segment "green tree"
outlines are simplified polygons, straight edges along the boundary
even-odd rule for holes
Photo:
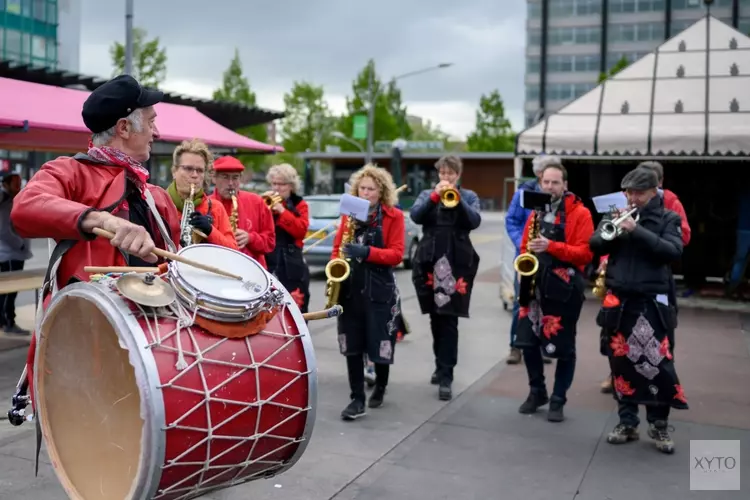
[[[159,37],[147,41],[147,32],[140,28],[133,28],[133,77],[146,87],[158,88],[160,83],[166,78],[167,53],[165,48],[160,47]],[[125,46],[116,41],[110,48],[110,54],[113,66],[113,77],[125,73]]]
[[[494,90],[488,95],[482,95],[480,99],[479,108],[476,113],[476,119],[475,130],[467,137],[467,151],[473,151],[501,152],[514,150],[515,135],[510,122],[506,117],[504,103],[498,90]]]
[[[607,73],[600,73],[598,80],[599,84],[612,77],[627,67],[629,63],[628,59],[624,56],[619,59],[615,65],[611,67]]]
[[[373,79],[373,88],[377,97],[375,101],[375,112],[373,128],[373,142],[380,140],[392,141],[400,137],[409,138],[411,130],[406,119],[406,109],[401,102],[400,92],[393,80],[385,87],[377,75],[374,60],[371,59],[354,80],[352,86],[352,96],[347,98],[347,113],[338,120],[338,130],[348,136],[352,136],[353,126],[353,116],[358,114],[367,115],[369,102],[369,86],[371,74]],[[337,141],[343,151],[359,151],[355,146],[344,141]],[[363,140],[363,147],[367,142]]]
[[[285,116],[282,126],[282,142],[285,152],[282,156],[290,163],[300,168],[302,163],[297,159],[296,154],[308,150],[316,150],[319,145],[322,150],[323,146],[332,142],[330,134],[334,130],[335,122],[324,96],[324,88],[305,81],[295,81],[291,90],[284,95]]]
[[[251,107],[256,107],[256,94],[252,91],[248,80],[244,75],[238,49],[235,49],[235,54],[223,76],[222,85],[213,94],[213,99],[217,101],[236,103]],[[265,123],[241,128],[235,132],[261,142],[266,142],[269,137]],[[267,161],[267,157],[263,155],[241,155],[237,158],[247,166],[252,166],[254,170],[262,169]]]

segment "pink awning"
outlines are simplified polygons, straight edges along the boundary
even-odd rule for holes
[[[28,133],[6,133],[0,130],[0,144],[10,144],[38,149],[85,149],[90,133],[83,123],[81,112],[83,103],[91,92],[39,84],[4,78],[0,78],[0,126],[21,127],[28,121]],[[161,141],[177,143],[187,139],[198,138],[211,146],[265,152],[282,152],[283,148],[262,143],[233,132],[210,119],[193,107],[164,103],[154,106],[158,115],[156,121]]]

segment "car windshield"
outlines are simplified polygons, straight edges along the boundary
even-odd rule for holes
[[[322,200],[308,199],[307,201],[309,209],[309,217],[317,219],[337,219],[340,215],[339,208],[340,202],[338,199]]]

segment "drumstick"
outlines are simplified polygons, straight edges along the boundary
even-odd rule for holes
[[[156,256],[175,261],[209,272],[242,281],[245,281],[241,276],[222,270],[218,268],[197,262],[183,257],[168,251],[157,248],[154,248],[152,252]],[[111,240],[115,236],[114,233],[98,228],[94,228],[92,232],[97,235]]]
[[[336,317],[343,313],[343,307],[340,305],[335,305],[328,309],[312,312],[305,313],[301,316],[307,321],[313,320],[326,319]]]
[[[100,266],[85,266],[84,271],[88,273],[100,274],[115,273],[126,273],[130,272],[141,273],[160,273],[160,267],[139,267],[117,266],[110,266],[106,267]]]

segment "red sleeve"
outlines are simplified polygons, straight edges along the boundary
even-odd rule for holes
[[[331,260],[338,257],[344,230],[346,228],[348,217],[343,215],[340,220],[336,234],[334,238],[332,249]]]
[[[675,197],[671,207],[669,209],[677,213],[681,218],[681,226],[683,246],[687,246],[689,244],[691,237],[691,229],[689,225],[686,213],[684,207],[679,199]]]
[[[42,166],[39,170],[13,200],[11,215],[12,224],[19,236],[26,238],[43,238],[81,240],[85,237],[79,230],[79,225],[82,218],[92,208],[71,200],[77,198],[75,189],[82,188],[83,183],[79,181],[79,166],[72,162],[51,162]]]
[[[370,263],[393,267],[397,266],[402,262],[405,248],[405,225],[403,213],[397,209],[393,209],[394,216],[386,218],[383,223],[384,243],[384,248],[376,248],[371,246],[369,255],[367,259]]]
[[[525,253],[527,251],[528,237],[529,230],[532,219],[534,217],[534,213],[532,212],[527,219],[523,229],[521,243],[519,248],[521,253]]]
[[[278,219],[278,225],[296,240],[303,240],[309,227],[309,217],[308,206],[305,201],[302,201],[295,207],[299,215],[296,215],[288,209],[281,213]]]
[[[208,243],[237,250],[239,249],[234,236],[228,216],[225,209],[221,203],[211,201],[211,214],[214,220],[212,230],[208,237]]]
[[[566,227],[566,242],[550,242],[547,251],[551,255],[564,262],[569,263],[578,267],[583,267],[590,263],[593,258],[593,254],[589,246],[589,241],[594,231],[592,216],[588,209],[579,205],[578,209],[569,215]]]
[[[271,212],[262,202],[260,198],[261,203],[254,202],[255,207],[252,207],[258,212],[259,227],[253,227],[250,233],[247,246],[250,251],[257,254],[267,254],[272,252],[275,247],[275,226]]]

